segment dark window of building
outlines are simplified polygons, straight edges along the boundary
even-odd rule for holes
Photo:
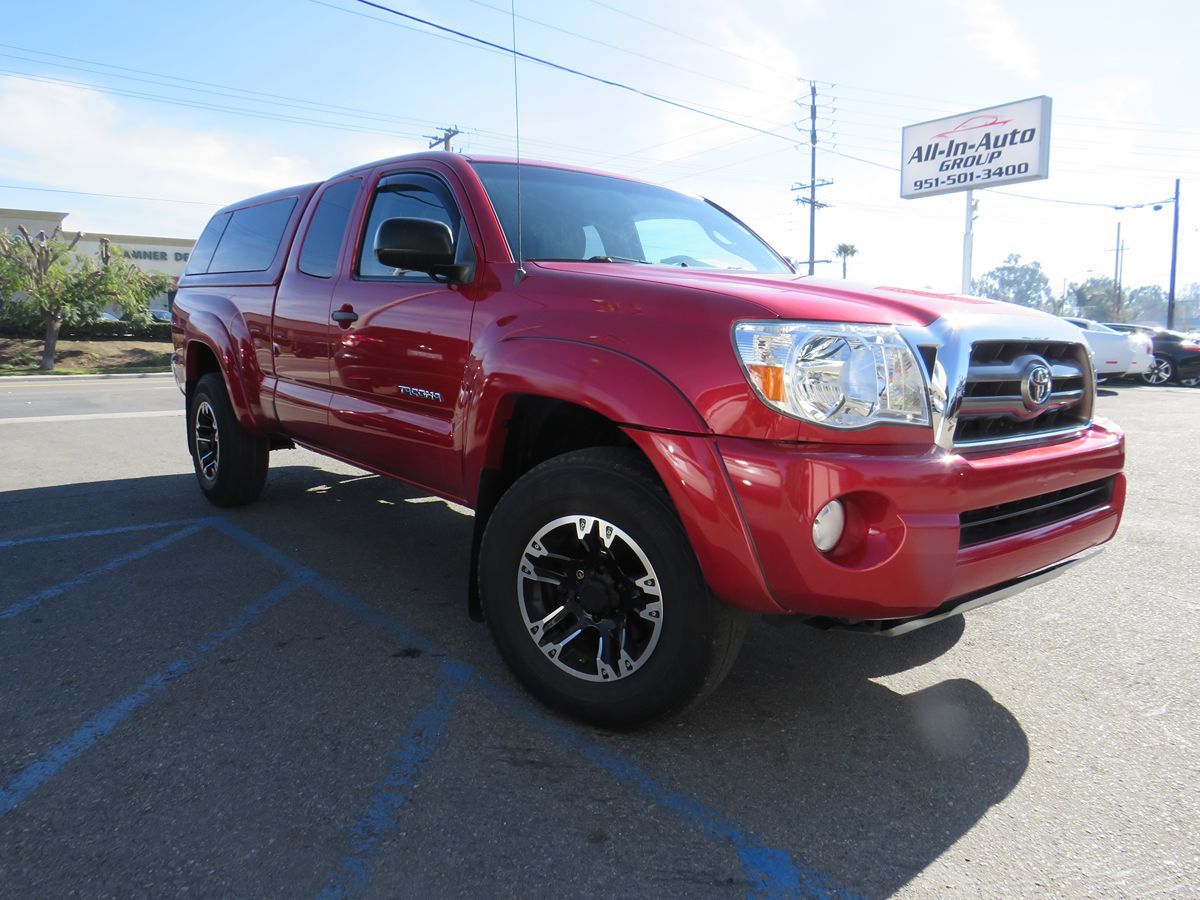
[[[375,238],[382,221],[393,218],[424,218],[445,223],[456,237],[456,262],[465,263],[473,262],[473,249],[456,205],[448,188],[438,179],[428,175],[412,174],[388,176],[381,180],[373,201],[359,254],[358,274],[362,277],[427,281],[433,280],[425,273],[398,270],[381,264],[375,257],[373,251]]]
[[[202,233],[191,253],[185,274],[202,274],[207,272],[212,256],[223,233],[230,219],[231,213],[222,213],[214,216],[209,222]]]
[[[340,250],[350,213],[361,184],[360,179],[352,179],[332,186],[325,190],[310,221],[301,252],[298,265],[301,272],[318,277],[331,277],[335,272]]]
[[[208,273],[225,273],[262,271],[269,268],[277,252],[285,229],[296,204],[296,198],[287,198],[234,211],[207,269]]]

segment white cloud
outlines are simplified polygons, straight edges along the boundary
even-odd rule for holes
[[[1040,77],[1040,62],[1032,43],[1026,38],[1015,21],[997,0],[950,0],[951,4],[964,15],[968,26],[966,37],[979,53],[1005,71],[1031,81]]]
[[[104,206],[105,213],[73,215],[67,225],[88,230],[187,236],[197,233],[215,207],[262,192],[319,179],[372,158],[395,155],[417,149],[404,141],[333,132],[305,142],[302,153],[295,152],[283,134],[271,141],[225,130],[207,130],[164,124],[156,109],[88,89],[9,78],[0,81],[0,169],[7,184],[19,181],[60,189],[209,202],[215,206],[111,201]],[[0,205],[81,210],[92,203],[82,196],[6,192]]]

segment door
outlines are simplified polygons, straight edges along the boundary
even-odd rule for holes
[[[285,273],[278,292],[272,322],[272,350],[276,377],[275,406],[277,416],[285,432],[299,439],[322,445],[326,444],[330,385],[331,339],[335,330],[330,319],[330,305],[351,212],[362,184],[360,177],[327,184],[314,200],[313,212],[307,221],[302,223],[297,242],[300,249]]]
[[[461,465],[458,444],[459,395],[468,357],[472,304],[456,286],[437,282],[425,274],[387,268],[374,259],[373,246],[380,223],[391,218],[424,218],[445,222],[456,237],[458,262],[472,265],[475,258],[469,232],[450,185],[430,172],[393,172],[380,177],[365,208],[365,225],[360,229],[353,268],[336,283],[331,317],[339,320],[333,327],[329,423],[334,446],[347,458],[453,497],[461,496]]]

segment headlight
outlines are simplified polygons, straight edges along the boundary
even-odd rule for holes
[[[734,329],[735,346],[750,383],[764,401],[785,414],[835,428],[857,428],[880,423],[931,424],[924,375],[914,352],[894,326],[812,322],[753,322],[739,322]]]

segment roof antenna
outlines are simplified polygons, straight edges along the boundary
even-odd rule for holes
[[[520,127],[518,65],[516,30],[515,0],[510,0],[510,13],[512,36],[512,49],[516,146],[517,176],[516,192],[517,214],[517,267],[514,279],[514,285],[519,284],[527,275],[524,265],[523,246],[522,178],[522,172],[520,148]]]

